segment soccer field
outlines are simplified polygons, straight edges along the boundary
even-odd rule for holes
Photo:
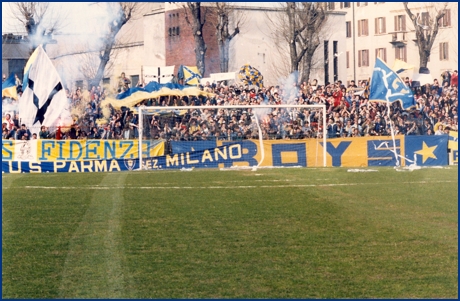
[[[332,298],[458,298],[458,167],[451,167],[398,172],[392,168],[376,168],[374,172],[352,172],[346,168],[288,168],[230,171],[211,170],[99,173],[10,174],[2,176],[3,217],[2,224],[2,298]]]

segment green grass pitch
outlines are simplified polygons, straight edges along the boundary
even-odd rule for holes
[[[209,170],[64,174],[3,174],[2,179],[2,266],[2,298],[328,298],[458,298],[458,167],[448,167],[399,172],[392,168],[377,168],[375,172],[350,172],[345,168],[290,168],[229,171]]]

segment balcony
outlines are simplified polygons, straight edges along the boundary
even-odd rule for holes
[[[391,40],[390,42],[393,46],[398,47],[404,47],[407,43],[407,32],[402,32],[394,32],[390,33],[391,35]]]

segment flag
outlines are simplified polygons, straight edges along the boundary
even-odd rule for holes
[[[381,60],[377,58],[373,71],[370,86],[370,92],[369,101],[388,102],[392,103],[396,101],[400,101],[403,109],[407,109],[415,105],[414,95],[409,87],[407,87],[398,74],[393,71]]]
[[[200,80],[202,76],[199,72],[198,68],[195,66],[186,66],[182,65],[179,67],[178,78],[180,79],[184,79],[183,84],[186,85],[191,85],[195,86],[200,84]]]
[[[394,62],[392,70],[394,70],[397,74],[404,72],[405,70],[409,70],[414,68],[414,66],[407,63],[401,60],[397,59]]]
[[[420,67],[418,73],[414,73],[412,80],[412,87],[419,87],[424,85],[428,83],[431,84],[433,83],[433,79],[428,68],[424,67]]]
[[[70,114],[69,105],[61,79],[50,59],[40,45],[34,52],[26,65],[23,87],[23,94],[19,101],[19,115],[22,123],[26,125],[31,131],[38,133],[39,128],[43,125],[48,127],[53,126],[70,126],[73,122]]]
[[[2,83],[2,98],[5,97],[16,99],[18,98],[17,91],[16,82],[15,78],[14,73],[10,73],[12,74]]]
[[[157,98],[163,96],[197,96],[201,95],[214,98],[215,94],[201,90],[197,87],[186,86],[174,83],[170,83],[162,84],[152,81],[144,87],[136,87],[128,89],[128,90],[118,94],[115,99],[108,97],[101,102],[103,106],[109,104],[116,108],[120,108],[123,106],[131,108],[146,99]]]
[[[143,73],[144,83],[147,84],[153,81],[158,83],[162,83],[162,84],[171,82],[172,78],[173,80],[174,70],[175,66],[156,67],[154,66],[143,66]]]
[[[246,64],[241,67],[237,75],[238,80],[245,85],[254,85],[260,88],[264,87],[263,86],[263,77],[260,71],[248,64]]]
[[[362,97],[368,99],[370,95],[370,90],[369,92],[370,86],[370,79],[371,81],[370,77],[367,81],[363,91]]]

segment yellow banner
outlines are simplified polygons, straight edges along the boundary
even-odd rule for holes
[[[2,160],[25,161],[70,161],[98,160],[121,159],[134,159],[139,157],[138,140],[32,140],[26,141],[6,140],[2,140]],[[156,142],[144,141],[142,148],[142,158],[160,156],[164,154],[164,142],[160,141]]]
[[[323,167],[323,140],[313,139],[306,139],[304,140],[269,140],[263,142],[263,153],[259,148],[259,140],[247,140],[242,142],[241,150],[235,151],[232,160],[233,166],[254,166],[261,162],[259,166],[282,166]],[[367,137],[327,139],[326,166],[358,167],[375,166],[395,166],[397,157],[401,156],[405,153],[404,144],[404,136],[395,136],[395,145],[390,137]],[[217,141],[216,147],[221,147],[232,143],[228,142]],[[406,164],[405,160],[399,160],[402,167]],[[223,164],[219,163],[219,168],[228,167]],[[232,154],[229,148],[227,153]]]

